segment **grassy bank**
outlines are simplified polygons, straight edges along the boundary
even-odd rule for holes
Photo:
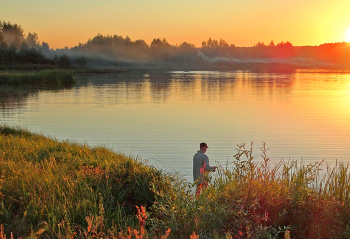
[[[116,153],[101,147],[92,148],[82,145],[66,142],[61,142],[20,129],[5,127],[0,127],[0,224],[3,224],[7,235],[12,231],[15,237],[33,235],[43,229],[42,233],[54,238],[61,233],[65,234],[87,228],[89,224],[86,217],[90,216],[95,219],[103,217],[104,228],[109,229],[115,228],[119,229],[137,225],[136,215],[137,211],[136,205],[150,208],[156,200],[157,195],[167,190],[169,186],[168,179],[159,171],[152,167],[145,165],[139,160]]]
[[[253,152],[253,147],[242,144],[237,146],[237,152],[228,167],[219,167],[216,178],[210,178],[210,185],[200,197],[196,198],[193,193],[193,185],[174,175],[170,175],[145,164],[140,160],[115,153],[103,147],[94,148],[65,141],[58,141],[20,129],[0,126],[0,223],[4,227],[0,231],[0,235],[9,237],[12,231],[15,237],[22,236],[60,238],[179,238],[201,238],[350,238],[350,201],[349,197],[350,179],[347,164],[341,164],[320,173],[320,163],[303,165],[295,161],[282,161],[276,164],[271,163],[264,144],[259,152]],[[258,159],[252,156],[260,155]]]
[[[76,81],[73,77],[73,72],[69,70],[64,70],[55,69],[51,70],[43,70],[36,72],[25,72],[27,73],[10,72],[0,73],[0,84],[17,85],[40,85],[49,86],[47,85],[53,86],[72,85],[76,83]]]

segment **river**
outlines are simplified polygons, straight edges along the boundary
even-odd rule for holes
[[[350,154],[350,74],[346,72],[304,69],[281,72],[263,72],[241,71],[224,72],[218,71],[174,71],[170,72],[154,71],[144,71],[104,74],[81,74],[76,76],[78,85],[65,89],[32,89],[4,88],[0,93],[0,123],[12,126],[16,125],[60,140],[68,140],[92,146],[101,145],[121,153],[144,159],[150,164],[169,172],[178,172],[192,182],[192,156],[198,150],[200,142],[206,142],[209,147],[207,153],[212,165],[224,165],[228,162],[232,162],[237,144],[254,142],[254,155],[257,161],[261,160],[259,149],[265,141],[272,164],[282,159],[302,161],[306,164],[324,160],[324,164],[334,164],[339,161],[348,162]]]

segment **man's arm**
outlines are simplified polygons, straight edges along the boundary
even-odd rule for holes
[[[215,172],[215,171],[217,167],[215,166],[213,166],[213,167],[209,165],[209,159],[207,155],[204,160],[206,166],[205,169],[207,171]]]

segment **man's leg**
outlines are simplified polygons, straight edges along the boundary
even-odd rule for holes
[[[196,191],[196,196],[199,196],[201,192],[202,188],[202,182],[201,184],[197,184]]]
[[[202,184],[202,190],[206,189],[208,186],[208,181],[204,181]]]

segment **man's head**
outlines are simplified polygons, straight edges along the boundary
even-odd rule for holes
[[[200,142],[200,150],[205,153],[209,147],[208,147],[206,143],[202,142],[201,144]]]

